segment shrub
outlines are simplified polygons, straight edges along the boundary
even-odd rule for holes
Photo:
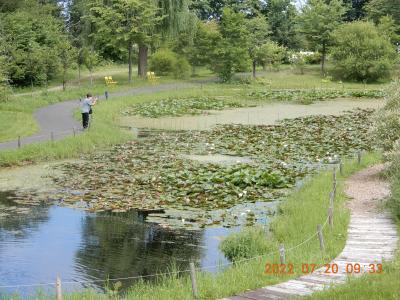
[[[375,120],[375,127],[373,132],[378,142],[385,152],[385,158],[391,162],[388,174],[391,178],[392,184],[392,195],[388,202],[395,215],[400,219],[400,91],[399,82],[394,82],[388,91],[388,97],[386,106],[377,113]]]
[[[389,207],[391,208],[396,217],[400,220],[400,144],[397,143],[395,147],[395,151],[393,156],[391,157],[392,161],[389,174],[391,175],[391,197],[388,202]]]
[[[333,33],[333,38],[335,45],[331,50],[331,54],[334,65],[334,74],[338,77],[345,80],[352,80],[369,82],[390,77],[393,68],[395,64],[396,56],[396,52],[392,44],[390,43],[388,38],[380,34],[375,25],[372,22],[358,21],[357,22],[349,23],[342,25]]]
[[[189,77],[191,67],[187,59],[183,57],[181,57],[177,59],[175,64],[173,68],[174,77],[176,78],[183,79]]]
[[[256,58],[258,63],[259,63],[264,67],[269,66],[274,68],[278,68],[280,64],[282,64],[286,54],[286,48],[282,46],[275,42],[269,41],[261,46],[258,50],[256,54]]]
[[[387,102],[386,106],[377,113],[375,120],[375,126],[373,132],[378,142],[382,149],[388,153],[394,149],[395,144],[400,138],[400,91],[399,82],[395,82],[388,90],[387,95]]]
[[[304,58],[306,64],[320,64],[322,59],[322,57],[321,53],[317,52],[306,52],[307,54]]]
[[[289,61],[292,66],[296,73],[296,71],[301,74],[304,74],[305,65],[306,63],[305,59],[305,55],[301,52],[297,53],[292,53],[289,57]]]
[[[150,70],[155,72],[156,74],[163,75],[172,75],[176,78],[180,78],[180,79],[189,77],[190,71],[190,65],[187,59],[183,57],[178,58],[177,54],[167,49],[162,49],[155,52],[151,58],[150,63]]]
[[[1,56],[0,58],[0,102],[8,100],[11,93],[9,82],[9,81],[4,70],[2,68],[3,61]]]
[[[161,49],[157,51],[151,57],[149,66],[151,71],[155,72],[160,75],[167,75],[173,73],[174,69],[177,64],[177,58],[175,53],[170,50],[166,49]]]
[[[226,239],[221,242],[220,247],[221,250],[227,258],[233,261],[245,258],[249,258],[264,254],[271,251],[272,245],[266,238],[266,234],[265,230],[261,227],[247,227],[240,231],[240,232],[229,235]]]

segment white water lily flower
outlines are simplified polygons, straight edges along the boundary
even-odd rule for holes
[[[239,193],[238,196],[241,198],[243,195],[243,193]]]
[[[246,189],[245,191],[244,189],[243,194],[246,195],[247,193]]]
[[[246,213],[244,212],[242,212],[241,215],[242,216],[246,215]]]

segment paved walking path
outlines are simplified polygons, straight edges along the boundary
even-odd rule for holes
[[[70,100],[50,105],[42,108],[41,108],[34,113],[34,116],[38,124],[40,129],[38,133],[31,136],[22,138],[20,142],[22,146],[28,144],[46,141],[53,139],[56,140],[62,139],[73,134],[75,128],[77,129],[75,133],[80,133],[81,124],[72,116],[75,109],[79,108],[79,100]],[[116,97],[153,93],[177,89],[181,89],[193,87],[199,84],[203,83],[203,81],[197,81],[199,82],[187,83],[180,83],[162,84],[151,86],[141,87],[129,90],[112,93],[109,94],[109,101]],[[14,149],[18,148],[18,140],[11,141],[0,143],[0,150],[9,149]],[[104,101],[104,95],[99,99]]]
[[[353,267],[356,263],[360,264],[362,273],[368,273],[373,267],[378,271],[378,264],[383,261],[388,261],[393,260],[398,241],[396,226],[388,214],[379,210],[379,203],[389,195],[390,189],[387,183],[381,180],[378,176],[379,172],[383,169],[383,165],[378,165],[362,171],[354,175],[347,182],[346,194],[354,199],[349,204],[351,211],[351,219],[348,230],[348,238],[344,249],[338,257],[331,262],[331,264],[337,264],[339,268],[338,274],[325,273],[325,267],[318,269],[314,273],[300,277],[296,279],[270,286],[265,287],[236,296],[229,297],[221,300],[245,300],[288,299],[310,295],[315,291],[323,290],[337,284],[342,284],[346,282],[346,277],[350,276],[346,271],[346,266]]]

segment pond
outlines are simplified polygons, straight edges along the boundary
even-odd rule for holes
[[[79,210],[57,206],[40,205],[29,208],[29,212],[0,218],[0,286],[43,283],[53,283],[58,273],[65,282],[73,281],[77,283],[63,285],[63,289],[72,290],[87,287],[103,290],[105,282],[79,283],[77,281],[91,281],[153,274],[159,272],[168,272],[173,261],[179,269],[187,269],[190,261],[195,261],[199,267],[209,267],[228,262],[218,248],[221,239],[239,228],[210,228],[199,230],[170,229],[144,222],[146,214],[135,211],[121,214],[103,213],[89,213]],[[2,288],[2,292],[17,292],[23,295],[33,294],[37,288],[31,287],[13,288]],[[0,193],[0,204],[4,207],[18,207],[14,202],[11,194]],[[132,283],[132,279],[122,281],[124,289]],[[210,268],[209,271],[216,272],[216,268]]]

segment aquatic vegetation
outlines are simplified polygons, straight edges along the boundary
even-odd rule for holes
[[[312,163],[337,161],[338,157],[347,155],[359,150],[371,151],[375,145],[367,132],[372,125],[371,116],[374,110],[366,109],[348,112],[340,116],[310,116],[284,120],[277,125],[250,126],[244,125],[224,125],[216,127],[206,138],[207,152],[213,152],[228,155],[257,157],[265,161],[278,161],[284,164],[297,163]]]
[[[318,89],[296,90],[277,90],[267,89],[269,90],[255,91],[249,92],[247,96],[255,99],[266,100],[266,99],[282,101],[295,101],[303,103],[311,103],[317,101],[321,101],[330,99],[343,98],[383,98],[386,94],[381,90],[338,90]]]
[[[134,208],[154,213],[161,213],[165,210],[176,210],[169,215],[171,219],[182,220],[188,224],[195,223],[200,227],[226,222],[229,218],[228,227],[236,223],[238,216],[231,218],[224,210],[229,209],[241,204],[277,200],[299,181],[324,163],[337,163],[339,158],[363,150],[369,151],[374,149],[374,144],[368,135],[372,110],[358,110],[349,112],[341,116],[313,116],[284,120],[277,125],[267,126],[221,125],[210,131],[154,132],[146,138],[133,141],[115,147],[111,150],[88,156],[86,164],[78,163],[67,163],[62,166],[63,176],[53,178],[64,191],[59,196],[65,204],[84,203],[87,209],[94,211],[110,210],[116,212],[125,211]],[[203,163],[185,158],[182,154],[221,154],[252,158],[251,163],[231,165]],[[252,219],[248,213],[245,222],[253,223],[258,216]],[[182,216],[178,211],[190,211],[189,215]],[[160,219],[162,215],[152,214],[153,220]]]
[[[156,118],[166,116],[198,115],[202,113],[206,110],[222,110],[226,108],[239,107],[244,106],[238,102],[231,101],[227,101],[223,99],[204,97],[195,97],[193,98],[169,98],[157,101],[141,103],[137,104],[126,109],[122,112],[125,115],[137,115],[145,117]]]

